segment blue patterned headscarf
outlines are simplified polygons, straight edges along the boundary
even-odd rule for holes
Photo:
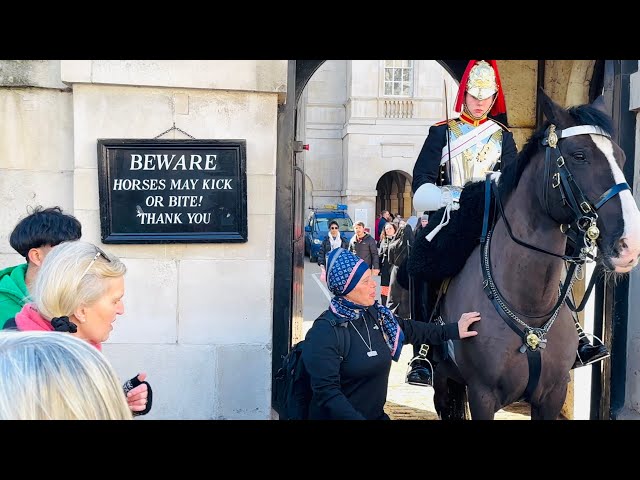
[[[333,295],[330,306],[331,310],[339,316],[350,320],[354,320],[362,316],[368,307],[356,304],[346,299],[346,295],[353,290],[369,267],[366,262],[352,253],[342,248],[337,248],[330,252],[327,259],[326,274],[327,285],[329,290]],[[389,347],[394,361],[399,359],[404,340],[404,335],[394,315],[388,308],[378,304],[377,299],[374,304],[378,314],[377,320],[382,329],[386,342]]]

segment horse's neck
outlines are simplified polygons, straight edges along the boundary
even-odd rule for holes
[[[515,308],[524,315],[541,315],[549,312],[558,299],[558,291],[564,270],[564,263],[562,259],[519,245],[510,237],[502,217],[497,223],[492,235],[490,252],[492,274],[497,287],[504,298]],[[530,245],[561,255],[565,254],[566,238],[560,231],[557,225],[544,211],[535,194],[535,183],[522,178],[518,186],[504,205],[504,211],[514,237]]]

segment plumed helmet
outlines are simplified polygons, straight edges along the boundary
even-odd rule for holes
[[[483,100],[490,97],[498,91],[498,87],[496,81],[496,76],[492,67],[485,61],[481,60],[472,67],[469,73],[466,89],[467,92],[479,100]]]
[[[470,60],[462,77],[456,100],[455,109],[456,112],[461,112],[464,104],[465,93],[467,92],[479,100],[487,98],[497,93],[496,98],[490,111],[491,115],[495,116],[506,113],[506,105],[496,60]]]

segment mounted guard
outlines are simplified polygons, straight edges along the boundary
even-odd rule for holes
[[[423,234],[416,237],[408,267],[413,279],[414,319],[428,322],[436,317],[434,310],[442,281],[452,277],[460,271],[474,248],[479,245],[484,209],[484,180],[487,172],[496,172],[493,176],[497,179],[500,170],[517,158],[518,152],[512,133],[507,126],[506,105],[496,60],[470,60],[461,81],[454,109],[460,114],[458,118],[448,119],[432,126],[415,164],[413,174],[414,208],[431,214],[428,227]],[[592,345],[575,318],[574,322],[580,339],[575,366],[587,365],[606,357],[610,354],[604,345]],[[406,381],[415,384],[430,384],[428,364],[420,361],[419,346],[415,346],[415,357]]]

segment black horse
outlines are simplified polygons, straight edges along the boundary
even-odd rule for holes
[[[472,419],[492,419],[499,409],[520,400],[531,403],[531,419],[557,419],[565,400],[570,371],[575,360],[578,337],[566,300],[574,280],[586,262],[595,259],[610,277],[630,272],[637,265],[640,252],[640,213],[622,172],[625,154],[611,138],[611,120],[604,110],[602,97],[592,104],[563,109],[540,90],[543,110],[547,120],[544,126],[533,134],[513,164],[505,166],[497,181],[483,182],[494,193],[486,197],[485,217],[479,245],[475,247],[461,271],[452,278],[439,307],[444,322],[456,322],[464,311],[480,311],[482,320],[476,324],[478,336],[451,343],[448,356],[436,365],[434,376],[434,402],[440,418],[467,418],[467,403]],[[568,238],[574,250],[567,250]]]

